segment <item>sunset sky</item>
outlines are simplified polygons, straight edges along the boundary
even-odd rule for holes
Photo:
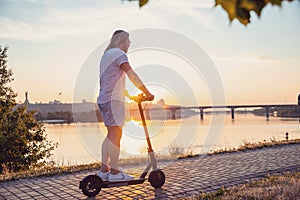
[[[285,2],[281,8],[269,6],[265,7],[259,19],[255,13],[251,13],[251,23],[246,27],[235,21],[230,24],[226,13],[219,7],[214,7],[214,1],[208,0],[152,0],[140,10],[137,1],[129,2],[118,0],[66,0],[62,1],[54,0],[0,0],[0,46],[9,45],[8,57],[9,65],[13,69],[14,76],[13,89],[18,93],[17,102],[23,102],[25,98],[24,93],[29,91],[29,99],[31,103],[52,101],[55,99],[64,102],[72,102],[76,78],[83,64],[87,58],[97,47],[110,38],[115,29],[123,29],[129,31],[144,28],[154,28],[171,30],[184,35],[194,41],[203,48],[215,65],[223,82],[227,104],[296,103],[297,97],[300,92],[300,39],[300,4],[298,0],[291,3]],[[175,103],[169,95],[156,87],[150,87],[152,92],[157,95],[155,101],[164,98],[170,104]],[[199,104],[210,104],[209,98],[205,97]],[[129,60],[135,63],[134,56],[129,55]],[[88,101],[97,101],[87,97],[81,96]],[[141,52],[141,57],[149,54]],[[156,58],[156,64],[160,64],[160,60]],[[188,104],[182,100],[182,104]]]

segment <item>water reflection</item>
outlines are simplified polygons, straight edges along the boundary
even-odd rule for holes
[[[59,147],[53,152],[54,154],[51,159],[60,165],[85,164],[100,161],[101,151],[101,145],[106,135],[106,129],[103,123],[80,123],[78,124],[58,124],[60,125],[49,124],[45,125],[48,138],[59,143]],[[288,131],[290,139],[300,138],[300,128],[298,119],[270,117],[267,122],[265,117],[254,116],[251,114],[236,114],[234,122],[231,120],[231,116],[227,114],[224,126],[218,139],[215,144],[211,144],[209,148],[218,149],[227,149],[240,146],[246,141],[253,143],[261,141],[270,141],[271,139],[284,140]],[[153,147],[156,152],[160,154],[169,154],[170,145],[192,149],[193,153],[199,153],[203,152],[203,146],[206,135],[211,125],[210,123],[211,115],[205,115],[204,120],[200,121],[200,116],[196,116],[186,119],[168,120],[163,123],[152,121],[149,125],[149,130]],[[121,142],[121,157],[140,156],[146,156],[147,151],[145,138],[143,130],[139,121],[130,121],[124,128],[124,133]],[[194,135],[195,129],[197,133]]]

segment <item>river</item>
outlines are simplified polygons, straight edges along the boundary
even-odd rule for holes
[[[151,139],[154,150],[159,154],[169,154],[177,151],[182,152],[203,153],[214,150],[221,149],[228,149],[239,146],[247,142],[255,143],[265,141],[278,140],[284,140],[287,132],[289,135],[289,139],[293,139],[300,138],[300,124],[296,118],[289,118],[271,117],[267,120],[263,117],[250,114],[235,114],[235,120],[231,120],[230,114],[225,116],[224,121],[214,122],[212,115],[205,115],[203,122],[198,115],[193,116],[188,118],[162,121],[147,121]],[[59,145],[57,149],[53,151],[52,161],[59,165],[63,165],[86,164],[100,161],[101,153],[101,145],[106,134],[106,130],[103,123],[75,123],[71,124],[45,124],[46,132],[48,139],[58,143]],[[147,156],[147,151],[145,138],[141,122],[132,120],[125,124],[121,144],[121,158],[136,156]]]

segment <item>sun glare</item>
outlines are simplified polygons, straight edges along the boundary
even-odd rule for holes
[[[143,122],[132,119],[127,122],[126,123],[123,129],[123,134],[121,142],[123,144],[122,147],[122,151],[124,151],[128,154],[132,154],[134,155],[142,153],[146,153],[147,151],[145,139],[145,136],[142,124],[142,123]],[[149,124],[149,121],[147,121],[147,124]]]

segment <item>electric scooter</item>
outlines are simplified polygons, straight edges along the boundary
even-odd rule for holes
[[[145,95],[140,94],[137,96],[131,96],[130,99],[134,100],[138,105],[139,110],[145,134],[148,147],[148,154],[150,159],[144,171],[140,176],[140,177],[133,180],[128,181],[124,181],[112,182],[102,180],[97,174],[89,175],[82,179],[79,184],[79,190],[80,188],[85,196],[91,197],[96,196],[101,190],[101,188],[108,188],[124,186],[140,184],[144,183],[147,175],[150,169],[153,168],[149,175],[148,180],[154,188],[159,188],[163,186],[165,182],[165,175],[162,170],[157,168],[157,160],[153,151],[150,139],[142,106],[142,102],[146,101],[150,101],[154,99],[147,99]]]

